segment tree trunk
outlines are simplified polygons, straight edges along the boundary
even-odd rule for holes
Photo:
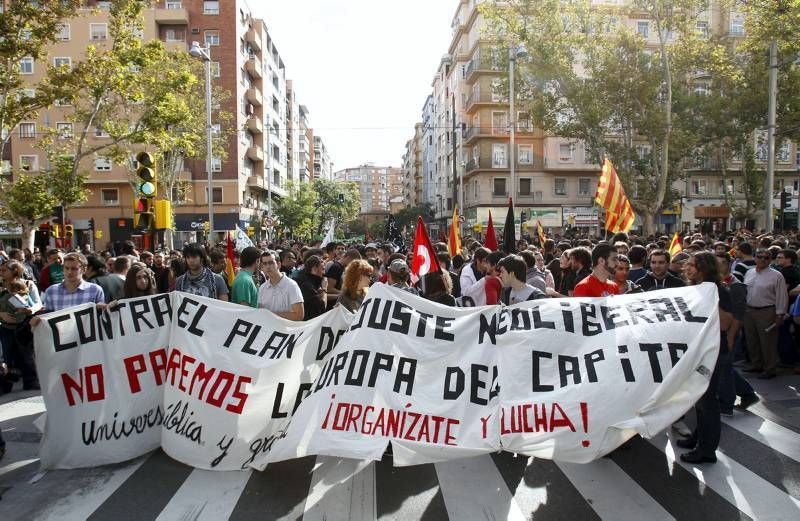
[[[652,209],[648,209],[647,211],[642,213],[641,215],[643,218],[643,235],[647,236],[655,233],[655,213]]]
[[[28,224],[24,224],[21,226],[22,234],[22,248],[23,250],[27,248],[32,252],[34,248],[35,238],[35,232],[37,228],[35,225]]]

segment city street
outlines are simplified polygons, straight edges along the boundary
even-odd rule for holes
[[[746,412],[736,411],[734,418],[723,418],[722,438],[715,465],[696,467],[678,462],[671,434],[650,440],[637,439],[611,456],[584,466],[518,457],[508,453],[405,468],[393,468],[389,458],[374,464],[334,458],[307,458],[269,466],[265,472],[213,472],[191,469],[159,451],[127,463],[98,468],[41,472],[36,454],[40,435],[34,423],[44,410],[41,398],[33,393],[16,393],[0,398],[0,425],[8,442],[8,454],[0,463],[0,519],[116,520],[177,519],[303,519],[307,520],[372,519],[499,519],[730,520],[734,519],[791,520],[800,516],[800,376],[784,376],[770,381],[756,381],[756,389],[763,401]]]

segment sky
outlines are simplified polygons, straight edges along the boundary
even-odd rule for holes
[[[458,0],[249,0],[253,15],[264,20],[286,67],[286,78],[293,80],[298,102],[308,107],[310,124],[325,142],[336,171],[370,162],[380,166],[401,166],[407,140],[413,137],[415,123],[421,120],[421,111],[442,55],[447,53],[451,35],[450,24],[458,5]]]

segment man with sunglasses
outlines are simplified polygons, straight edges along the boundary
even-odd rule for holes
[[[768,250],[760,248],[755,251],[755,267],[746,272],[744,279],[747,289],[747,311],[744,322],[746,344],[751,364],[743,369],[747,372],[760,372],[758,378],[765,379],[775,378],[778,361],[777,339],[779,331],[787,311],[788,297],[785,280],[782,274],[770,267],[771,256]]]

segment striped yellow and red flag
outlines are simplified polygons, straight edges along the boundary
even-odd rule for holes
[[[633,225],[635,219],[635,215],[616,171],[610,161],[605,158],[595,197],[596,203],[606,210],[606,229],[610,232],[628,232]]]
[[[454,257],[460,253],[461,249],[461,242],[459,230],[460,223],[457,204],[453,212],[452,222],[450,227],[448,241],[448,251],[451,257]]]
[[[537,220],[537,233],[540,243],[540,247],[544,249],[544,245],[546,238],[543,228],[541,224],[540,220]]]
[[[669,248],[669,253],[672,258],[678,253],[682,251],[681,243],[678,232],[676,232],[673,237],[670,243]]]
[[[233,285],[235,277],[234,262],[234,253],[233,243],[230,236],[230,232],[228,231],[226,239],[227,244],[225,272],[227,281],[229,286]]]

